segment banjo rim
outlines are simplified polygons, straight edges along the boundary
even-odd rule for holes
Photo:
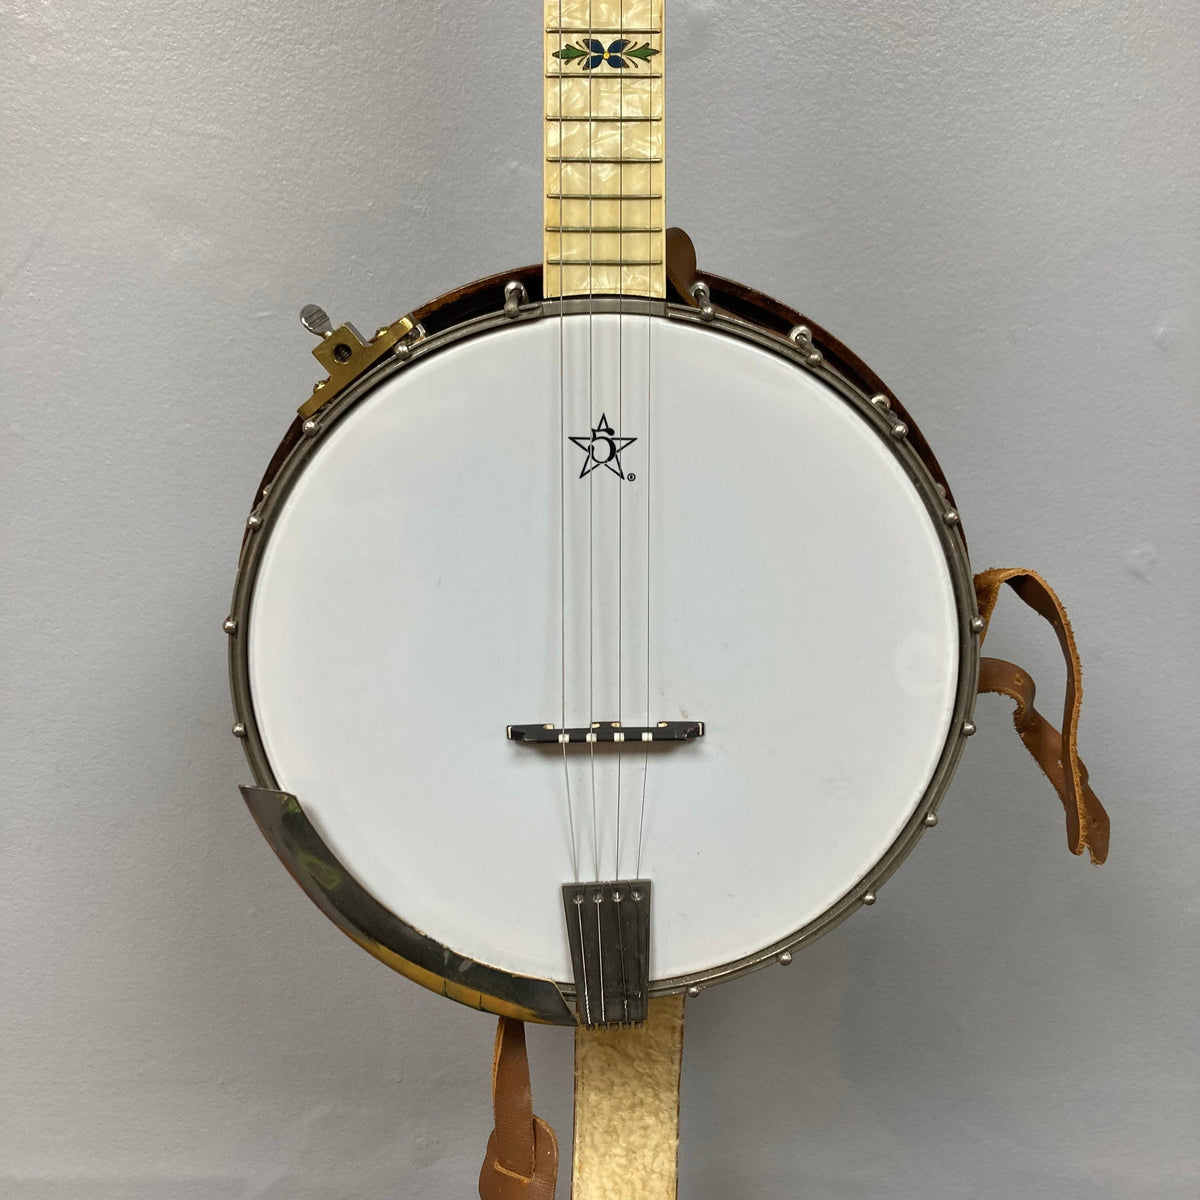
[[[386,355],[307,421],[295,420],[273,456],[257,492],[243,540],[226,631],[235,726],[258,787],[241,789],[261,831],[302,889],[346,935],[398,972],[454,1000],[495,1014],[554,1024],[576,1024],[573,983],[522,975],[463,956],[426,935],[375,900],[336,857],[304,814],[299,798],[280,791],[259,732],[250,685],[249,626],[255,581],[274,517],[324,435],[378,386],[408,365],[453,344],[512,324],[565,313],[613,311],[705,325],[786,358],[836,391],[886,442],[925,503],[949,570],[958,622],[958,670],[954,705],[944,746],[923,797],[896,838],[868,873],[820,916],[760,950],[711,969],[650,981],[650,995],[691,994],[772,963],[790,963],[793,953],[831,930],[859,908],[873,904],[877,889],[897,870],[927,828],[937,824],[937,812],[971,732],[979,666],[979,622],[962,524],[940,466],[910,415],[862,360],[800,313],[757,291],[717,276],[699,273],[696,280],[707,287],[711,305],[701,308],[691,296],[679,296],[685,303],[627,297],[542,299],[540,265],[489,277],[440,297],[409,314],[416,336],[400,355]],[[524,290],[528,303],[512,304],[514,281]]]

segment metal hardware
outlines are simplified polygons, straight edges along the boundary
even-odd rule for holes
[[[959,513],[954,509],[948,509],[943,515],[944,521],[949,525],[956,525],[959,523],[960,519]]]
[[[255,513],[251,513],[247,520],[246,524],[249,529],[256,529],[260,527],[262,523],[262,518],[256,511]]]
[[[961,731],[964,736],[973,736],[977,731],[977,726],[973,721],[969,720],[962,722]]]
[[[871,891],[866,891],[862,897],[862,904],[869,907],[875,905],[877,897],[875,893]]]
[[[233,617],[227,617],[223,623],[223,629],[226,634],[231,636],[237,633],[238,623]]]
[[[983,632],[986,626],[986,622],[983,617],[978,615],[971,618],[970,625],[972,633],[979,633]]]
[[[606,234],[627,235],[657,233],[663,232],[661,227],[645,226],[561,226],[547,225],[544,230],[551,233],[572,234],[592,234],[597,235]]]
[[[823,356],[813,345],[811,329],[805,325],[801,324],[792,328],[787,335],[788,339],[803,350],[810,366],[820,365],[823,360]]]
[[[634,36],[661,36],[662,29],[638,29],[619,27],[604,27],[574,28],[554,26],[546,26],[546,32],[552,34],[558,34],[571,36],[575,35],[616,34]]]
[[[569,267],[584,267],[589,268],[601,266],[608,267],[633,267],[656,266],[661,265],[662,259],[576,259],[570,260],[559,258],[551,258],[546,260],[548,266]]]
[[[662,199],[662,195],[658,193],[635,193],[623,192],[619,194],[605,193],[548,193],[545,198],[552,199],[560,199],[565,201],[578,200],[605,200],[623,202],[657,200]]]
[[[871,404],[879,408],[886,409],[891,409],[891,400],[884,394],[880,393],[871,397]]]
[[[715,316],[715,309],[711,302],[711,290],[708,284],[702,281],[697,281],[691,285],[689,291],[693,298],[697,301],[701,318],[707,321],[713,320]]]
[[[314,335],[322,339],[332,333],[334,329],[332,322],[323,308],[316,304],[307,304],[300,311],[300,320],[305,329]]]
[[[907,425],[903,422],[897,422],[890,428],[891,435],[899,441],[907,437],[909,430]]]
[[[790,965],[793,960],[793,954],[789,951],[784,951],[778,955],[777,960],[781,965]]]
[[[639,123],[660,122],[664,119],[660,116],[614,116],[580,115],[576,116],[564,115],[548,115],[546,121],[553,123],[579,123],[583,122],[594,123]]]
[[[646,1020],[649,994],[650,918],[651,884],[647,879],[564,884],[562,894],[576,987],[576,1006],[579,1022],[590,1028],[638,1024]]]
[[[551,163],[566,164],[600,164],[611,165],[654,164],[662,163],[663,159],[659,157],[630,157],[610,156],[602,157],[580,156],[547,156],[546,161]]]
[[[349,323],[321,334],[322,340],[312,353],[329,373],[329,378],[315,385],[312,396],[298,408],[299,415],[306,419],[311,417],[390,351],[413,330],[413,322],[407,317],[403,317],[391,325],[383,328],[369,342]],[[318,310],[326,325],[331,323],[322,310]],[[318,306],[306,306],[305,312]],[[315,323],[319,324],[315,314],[311,314]]]
[[[588,727],[562,728],[549,724],[511,725],[507,727],[507,739],[526,745],[542,744],[652,742],[689,741],[704,736],[704,723],[695,721],[661,721],[651,726],[628,726],[613,722],[594,722]]]
[[[607,78],[620,78],[623,86],[626,83],[635,83],[660,79],[663,77],[661,72],[645,72],[634,74],[621,70],[619,74],[615,73]],[[579,72],[570,73],[561,71],[545,72],[546,79],[585,79],[589,77]],[[558,118],[548,118],[553,121]]]
[[[395,344],[393,351],[394,358],[402,362],[408,359],[411,354],[413,348],[427,336],[424,326],[418,323]]]
[[[310,418],[304,421],[301,428],[304,435],[308,437],[315,437],[320,430],[320,426],[318,422]]]
[[[233,725],[231,733],[237,738],[242,739],[247,738],[248,734],[246,725],[239,721]]]
[[[699,996],[702,990],[698,985],[692,985],[686,989],[686,995],[693,998]]]
[[[528,305],[530,301],[528,293],[523,283],[516,280],[512,280],[505,284],[504,293],[504,315],[510,319],[516,319],[520,314],[520,305]]]
[[[927,813],[924,819],[924,825],[929,828],[937,827],[939,819],[937,813],[932,811]]]

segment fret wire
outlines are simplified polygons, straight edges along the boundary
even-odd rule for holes
[[[575,234],[592,232],[598,234],[617,234],[621,235],[658,233],[662,232],[662,227],[644,226],[619,226],[599,227],[577,226],[556,226],[546,225],[544,231],[554,233]],[[615,195],[613,199],[619,199]]]
[[[593,259],[565,260],[561,258],[547,258],[547,266],[588,268],[598,266],[631,267],[657,266],[662,264],[662,259],[646,259],[638,260],[616,259]]]
[[[587,72],[572,73],[563,71],[546,72],[545,77],[549,79],[563,78],[570,79],[616,79],[640,81],[649,81],[662,79],[662,72],[647,73],[638,71],[628,72],[622,69],[618,69],[609,74],[600,76]]]
[[[662,199],[662,195],[658,193],[592,193],[546,193],[547,198],[569,200],[603,200],[623,202],[628,201],[639,201],[658,200]]]
[[[545,32],[551,34],[561,34],[585,36],[598,33],[607,34],[629,34],[637,36],[661,36],[661,30],[655,29],[626,29],[609,27],[577,28],[565,28],[547,27]]]
[[[551,163],[584,164],[660,164],[664,160],[660,157],[621,157],[565,156],[547,156],[546,161]]]
[[[607,123],[644,122],[661,122],[663,118],[659,116],[605,116],[585,115],[575,116],[546,113],[546,120],[552,122],[603,122]]]

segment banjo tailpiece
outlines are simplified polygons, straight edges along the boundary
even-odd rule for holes
[[[646,1021],[649,990],[651,887],[648,878],[566,885],[562,888],[564,909],[574,973],[578,1022],[587,1028],[628,1027]]]

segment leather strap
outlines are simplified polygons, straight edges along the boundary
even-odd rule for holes
[[[479,1179],[480,1200],[553,1200],[556,1188],[558,1165],[558,1146],[555,1134],[547,1123],[534,1115],[523,1022],[502,1016],[497,1028],[492,1075],[492,1086],[495,1127],[489,1139],[485,1158]]]
[[[1001,693],[1015,701],[1014,724],[1021,739],[1055,789],[1064,807],[1069,849],[1078,856],[1087,848],[1093,863],[1102,864],[1109,854],[1110,818],[1088,783],[1088,772],[1078,756],[1077,729],[1082,696],[1081,665],[1074,637],[1065,609],[1047,582],[1037,572],[1017,567],[982,571],[974,581],[979,612],[984,621],[981,642],[986,635],[1002,585],[1006,584],[1055,629],[1068,668],[1061,734],[1034,708],[1035,684],[1027,672],[1005,660],[984,657],[980,663],[979,693]]]

